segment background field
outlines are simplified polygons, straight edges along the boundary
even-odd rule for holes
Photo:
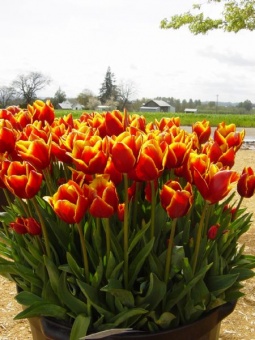
[[[251,114],[207,114],[199,113],[195,114],[175,113],[171,113],[161,112],[163,113],[153,112],[132,112],[131,115],[136,114],[145,116],[147,122],[150,122],[156,119],[159,120],[163,117],[180,117],[180,121],[182,126],[190,126],[197,121],[201,121],[205,119],[209,121],[211,126],[217,126],[219,123],[224,121],[227,124],[234,123],[238,127],[255,127],[255,115]],[[58,116],[62,116],[66,115],[71,112],[75,118],[79,117],[84,111],[80,110],[55,110],[55,114]],[[85,112],[91,112],[90,110]]]

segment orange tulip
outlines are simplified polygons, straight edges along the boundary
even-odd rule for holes
[[[167,213],[172,219],[184,216],[188,213],[189,210],[192,205],[193,199],[192,188],[190,182],[182,189],[180,182],[170,180],[164,184],[162,189],[160,192],[160,197],[161,203],[163,207]]]
[[[112,147],[111,154],[112,152],[112,160],[117,170],[122,173],[128,173],[134,169],[136,162],[137,158],[139,154],[142,143],[142,134],[133,135],[129,132],[125,132],[116,138],[115,142]]]
[[[215,142],[212,143],[214,144],[206,144],[202,150],[202,153],[207,154],[210,159],[211,163],[222,163],[222,166],[227,166],[231,168],[233,167],[235,160],[235,154],[236,154],[233,147],[229,148],[227,144],[222,144],[220,147],[219,144]]]
[[[117,193],[116,189],[114,185],[111,181],[108,181],[108,176],[102,175],[103,176],[98,176],[89,184],[90,194],[90,206],[89,210],[92,216],[102,218],[107,218],[113,215],[117,211],[119,202]]]
[[[140,180],[149,181],[154,180],[159,177],[163,170],[163,163],[162,165],[163,157],[163,153],[158,142],[156,140],[152,139],[143,143],[137,162],[137,164],[135,168],[135,172],[138,179]]]
[[[220,146],[223,144],[227,143],[228,147],[234,147],[235,151],[236,151],[241,147],[245,134],[244,129],[240,132],[236,132],[236,125],[232,124],[227,125],[223,122],[218,125],[218,126],[214,133],[214,139]]]
[[[178,142],[174,142],[167,146],[167,151],[164,155],[163,161],[164,167],[168,168],[169,169],[176,168],[181,166],[184,160],[184,158],[190,148],[184,143]]]
[[[51,197],[43,197],[51,206],[55,212],[59,217],[61,219],[67,223],[71,224],[80,222],[84,216],[88,208],[88,197],[86,196],[84,191],[78,184],[71,180],[59,187],[57,192]]]
[[[210,164],[209,168],[205,173],[201,173],[195,166],[194,168],[193,179],[196,186],[203,198],[210,203],[214,203],[218,202],[226,196],[232,188],[232,183],[237,181],[239,177],[236,171],[228,170],[221,170],[214,164]]]
[[[108,136],[113,136],[113,135],[117,136],[123,132],[124,130],[124,117],[119,110],[115,110],[111,112],[106,112],[105,117],[106,132]]]
[[[209,138],[211,134],[211,129],[209,121],[204,120],[201,122],[196,122],[196,123],[192,125],[192,131],[196,133],[198,137],[199,143],[202,144],[203,144],[208,141]]]
[[[103,151],[101,138],[99,136],[95,136],[97,141],[94,144],[93,139],[88,141],[84,140],[75,140],[73,149],[71,153],[67,153],[72,159],[74,164],[76,165],[77,170],[82,171],[87,174],[103,174],[108,158],[107,154]]]
[[[10,153],[14,150],[15,146],[16,138],[16,134],[13,128],[11,123],[7,120],[0,119],[0,153],[4,153],[6,152]]]
[[[51,158],[50,150],[51,151],[50,145],[51,139],[50,139],[47,144],[43,139],[39,138],[38,139],[26,141],[20,140],[16,143],[16,148],[18,155],[22,157],[22,159],[32,164],[36,169],[41,170],[42,170],[49,166]]]
[[[39,192],[42,181],[42,174],[36,172],[32,165],[26,162],[22,163],[15,161],[11,162],[5,159],[2,163],[1,177],[7,188],[15,195],[21,198],[28,199],[33,197]]]
[[[43,122],[47,122],[51,125],[55,118],[54,108],[50,100],[46,100],[45,104],[44,102],[40,100],[36,100],[31,107],[31,105],[28,105],[28,109],[31,113],[33,116],[33,121],[34,121],[38,120]]]
[[[237,184],[237,190],[240,196],[242,197],[249,198],[253,196],[255,191],[255,175],[253,169],[250,167],[245,167],[242,172]]]

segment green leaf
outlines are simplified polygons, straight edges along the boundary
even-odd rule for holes
[[[58,295],[63,304],[67,306],[75,315],[79,315],[80,314],[85,315],[87,312],[87,305],[83,300],[82,302],[81,298],[76,296],[71,293],[69,287],[68,289],[68,284],[66,279],[67,275],[67,274],[63,272],[60,277],[59,284]]]
[[[175,315],[169,312],[165,312],[161,314],[158,320],[155,321],[158,326],[160,326],[160,328],[164,329],[168,329],[170,327],[171,323],[176,317]]]
[[[207,279],[206,283],[209,290],[216,296],[220,295],[222,293],[232,286],[237,280],[239,274],[227,274],[225,275],[211,276]]]
[[[16,295],[15,298],[19,304],[26,306],[29,306],[36,302],[42,302],[43,300],[42,298],[30,292],[24,291],[23,291]]]
[[[107,308],[104,304],[102,300],[100,300],[101,296],[100,298],[99,292],[96,288],[92,287],[86,283],[81,281],[77,280],[77,282],[84,295],[85,295],[88,300],[89,303],[96,309],[99,314],[104,316],[107,320],[112,318],[113,317],[113,313],[109,312],[106,308]]]
[[[51,284],[52,289],[57,296],[58,296],[59,284],[59,280],[60,272],[54,262],[45,255],[44,256],[44,262],[48,272],[50,284]]]
[[[142,238],[145,233],[148,229],[149,227],[149,223],[141,229],[137,232],[136,231],[135,236],[130,243],[128,250],[129,255],[131,252],[137,244]]]
[[[135,316],[140,316],[145,314],[149,312],[148,311],[144,309],[140,308],[135,308],[127,310],[126,310],[118,314],[112,318],[111,322],[113,322],[113,326],[116,327],[118,327],[122,325],[122,323],[124,327],[128,327],[132,325],[132,320]],[[129,320],[130,318],[131,320]]]
[[[109,280],[109,284],[100,289],[103,291],[109,293],[115,297],[118,298],[122,305],[129,307],[134,307],[134,299],[133,294],[129,291],[122,288],[121,285],[120,281],[116,280]]]
[[[137,278],[137,276],[146,259],[150,253],[153,247],[154,242],[154,238],[152,238],[140,251],[136,256],[133,261],[130,265],[129,270],[129,288],[131,289],[133,284]]]
[[[83,275],[83,269],[80,267],[79,266],[73,257],[68,251],[66,255],[67,259],[67,262],[72,272],[77,278],[82,280],[84,276]]]
[[[156,306],[157,307],[164,297],[166,293],[166,284],[162,281],[160,281],[156,275],[152,273],[150,275],[150,281],[148,290],[146,295],[143,297],[138,296],[136,299],[136,305],[142,307],[147,308],[147,306],[151,307],[148,309],[152,310],[155,310]]]
[[[72,328],[70,336],[70,340],[76,340],[86,336],[90,323],[91,319],[85,315],[81,314],[76,317],[73,325]]]
[[[60,306],[45,302],[39,302],[37,301],[32,305],[28,307],[17,315],[16,315],[14,319],[17,320],[27,318],[44,316],[53,317],[59,319],[65,319],[67,314],[66,315],[67,312],[65,308],[61,307]]]

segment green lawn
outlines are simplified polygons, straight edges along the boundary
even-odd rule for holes
[[[210,121],[211,126],[217,126],[219,123],[224,121],[227,124],[234,123],[238,127],[255,127],[255,114],[206,114],[200,113],[200,114],[170,113],[158,113],[150,112],[146,113],[146,112],[140,113],[142,112],[137,112],[137,114],[145,116],[147,122],[151,122],[155,119],[159,120],[163,117],[180,117],[180,121],[182,126],[190,126],[194,123],[198,121],[206,120]],[[66,115],[71,112],[75,118],[79,117],[83,111],[79,110],[55,110],[56,116],[62,116]],[[85,112],[90,112],[89,110]],[[133,113],[129,113],[132,115]]]

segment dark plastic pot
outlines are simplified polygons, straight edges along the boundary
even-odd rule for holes
[[[220,324],[222,320],[232,313],[235,307],[236,303],[227,303],[213,310],[202,318],[190,324],[170,330],[156,333],[135,332],[111,336],[104,338],[106,340],[137,340],[141,339],[158,340],[216,340],[219,338]],[[37,326],[32,326],[34,330],[38,330],[38,334],[32,332],[34,340],[68,340],[70,335],[70,328],[60,324],[54,320],[48,318],[42,317],[39,325],[38,320],[30,320],[30,322],[37,321]]]

